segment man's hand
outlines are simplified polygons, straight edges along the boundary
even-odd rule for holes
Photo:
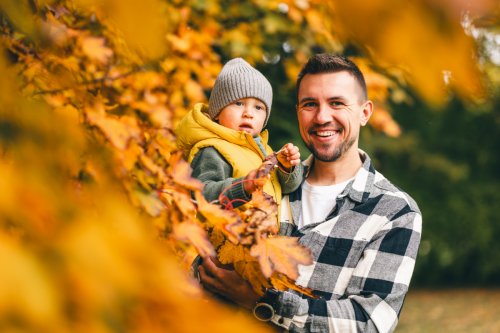
[[[291,143],[287,143],[280,149],[277,155],[277,158],[280,164],[281,169],[286,172],[290,172],[292,168],[300,163],[300,153],[298,147]]]
[[[203,259],[203,263],[199,267],[200,281],[205,288],[212,292],[228,298],[244,308],[252,309],[259,297],[259,296],[252,288],[249,283],[244,280],[237,272],[232,269],[221,264],[216,258],[208,257]]]

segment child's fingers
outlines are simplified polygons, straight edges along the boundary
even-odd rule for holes
[[[290,157],[290,155],[294,155],[299,153],[299,148],[291,144],[288,144],[291,146],[287,147],[287,153]]]

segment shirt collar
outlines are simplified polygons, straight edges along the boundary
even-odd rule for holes
[[[346,186],[344,190],[339,196],[340,197],[348,196],[352,200],[360,203],[366,200],[373,189],[375,177],[375,171],[370,158],[367,153],[360,149],[358,149],[359,154],[363,164],[356,174],[353,180]],[[314,164],[314,157],[312,154],[303,162],[305,169],[305,178],[307,178]]]

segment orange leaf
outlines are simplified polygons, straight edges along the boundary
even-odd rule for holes
[[[241,261],[255,261],[255,259],[249,255],[248,249],[243,246],[239,244],[234,244],[228,241],[226,241],[220,248],[218,252],[218,258],[222,264],[228,264],[235,263]]]
[[[194,204],[191,199],[191,197],[188,193],[184,193],[180,191],[172,191],[171,195],[173,199],[177,206],[184,216],[189,217],[189,216],[193,216],[193,218],[196,214],[196,208]]]
[[[222,231],[231,242],[236,243],[238,242],[239,237],[238,233],[231,232],[231,226],[236,225],[242,223],[237,214],[233,211],[223,209],[216,205],[208,203],[200,192],[195,192],[195,197],[198,204],[198,211],[206,220],[208,227],[213,227],[218,229]]]
[[[155,217],[160,215],[163,210],[166,209],[164,205],[156,193],[156,192],[147,193],[142,190],[135,190],[132,194],[135,198],[145,210],[150,215]]]
[[[187,189],[195,191],[201,191],[203,188],[203,184],[198,180],[192,177],[191,176],[192,170],[190,166],[186,161],[182,159],[182,152],[178,152],[170,156],[169,164],[170,164],[168,173],[174,176],[173,180],[175,183],[184,187]]]
[[[237,273],[250,283],[255,292],[260,295],[264,295],[264,290],[271,287],[271,285],[267,279],[265,278],[260,269],[258,262],[254,261],[246,262],[248,261],[241,261],[234,263],[234,268]]]
[[[277,214],[278,206],[272,197],[261,190],[258,190],[253,192],[252,196],[251,207],[241,213],[240,214],[245,222],[245,225],[247,229],[251,230],[250,234],[251,234],[255,237],[259,237],[278,234],[279,228]],[[249,243],[253,245],[253,236]]]
[[[251,249],[250,254],[254,257],[258,258],[259,263],[263,273],[268,279],[274,271],[280,272],[288,276],[293,280],[296,280],[298,276],[298,270],[297,265],[308,265],[312,263],[312,261],[309,250],[300,245],[297,238],[279,236],[260,240]]]
[[[85,37],[80,40],[81,44],[82,50],[90,59],[96,60],[101,63],[107,63],[109,59],[113,54],[113,51],[109,48],[105,46],[105,42],[104,38],[92,37]]]
[[[208,236],[205,230],[199,225],[195,223],[191,222],[183,222],[185,223],[180,223],[173,226],[173,235],[177,240],[188,242],[194,246],[197,250],[200,255],[204,257],[211,256],[215,256],[215,251],[212,245],[208,239]]]
[[[270,281],[271,283],[276,290],[280,290],[285,291],[289,289],[292,289],[312,298],[318,298],[315,294],[314,296],[312,289],[300,286],[295,284],[290,278],[285,275],[279,273],[275,273],[271,276]]]
[[[370,119],[370,123],[374,128],[383,132],[387,135],[391,137],[399,137],[401,134],[401,130],[398,124],[394,120],[391,115],[388,111],[382,108],[378,108],[372,115]]]
[[[129,140],[133,138],[138,138],[140,134],[140,130],[138,126],[135,118],[128,116],[124,116],[118,119],[107,116],[104,112],[98,111],[96,112],[88,108],[87,117],[90,123],[99,127],[102,131],[115,147],[121,150],[126,149]]]

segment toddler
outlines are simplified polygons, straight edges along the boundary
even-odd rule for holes
[[[265,76],[241,58],[235,58],[226,63],[217,77],[207,105],[199,103],[182,119],[176,129],[178,147],[183,150],[193,169],[192,175],[204,183],[203,195],[208,201],[217,202],[222,193],[225,199],[232,203],[232,207],[237,207],[251,200],[251,193],[261,186],[256,180],[257,169],[268,155],[274,152],[268,144],[268,131],[264,130],[270,115],[272,100],[272,88]],[[289,193],[297,189],[302,181],[303,166],[300,162],[299,148],[288,142],[278,153],[278,170],[271,172],[270,180],[264,184],[263,191],[273,196],[276,202],[280,204],[282,192]]]

